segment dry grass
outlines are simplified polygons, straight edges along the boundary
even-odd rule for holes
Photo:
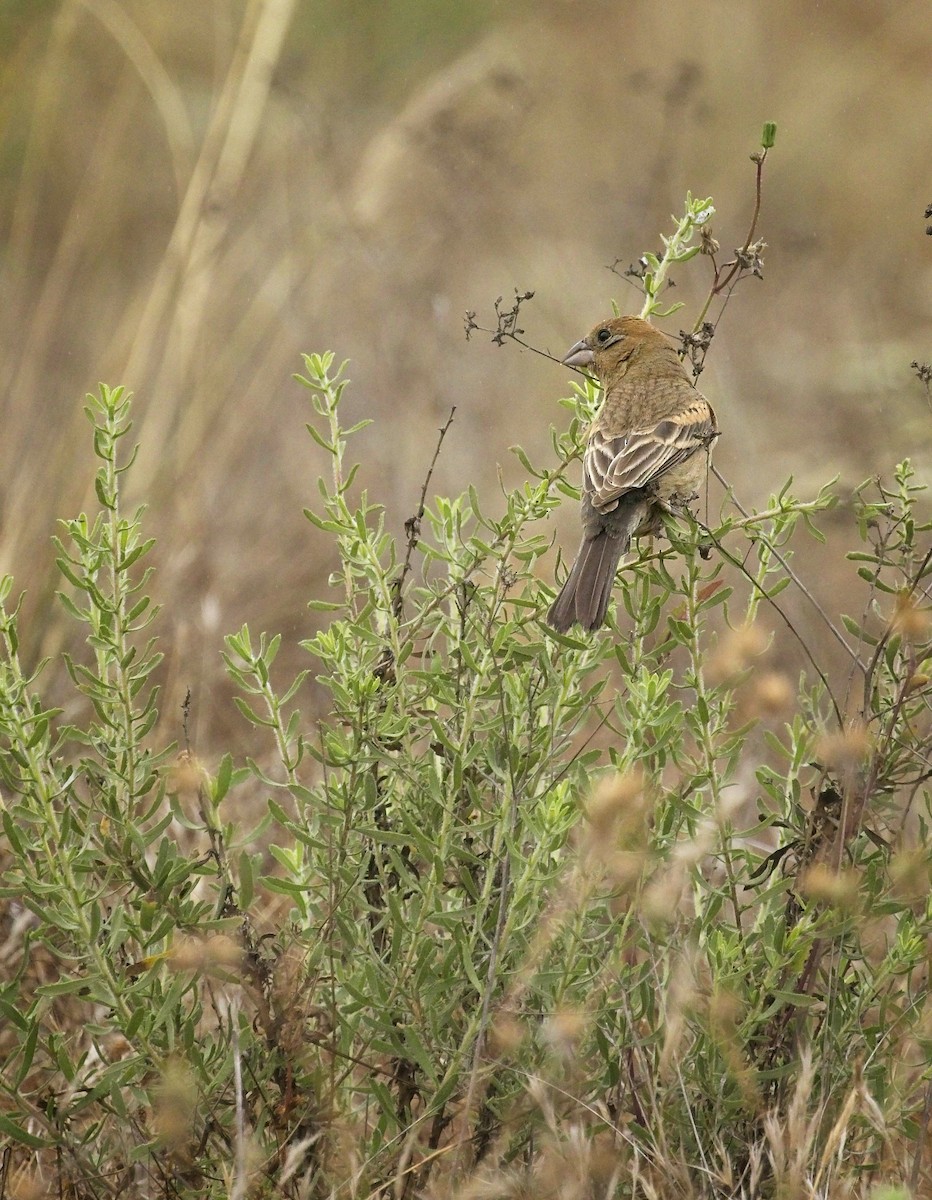
[[[59,5],[10,5],[3,70],[0,202],[2,346],[0,385],[0,568],[26,587],[22,653],[29,664],[63,646],[48,539],[55,518],[91,503],[82,396],[101,377],[134,390],[143,452],[132,484],[157,537],[166,712],[178,713],[187,688],[195,694],[190,738],[204,758],[247,744],[220,665],[221,634],[242,624],[285,631],[291,648],[314,627],[304,602],[325,593],[332,552],[299,517],[316,488],[292,377],[301,351],[331,348],[352,360],[354,414],[378,417],[377,432],[363,438],[363,481],[398,530],[413,509],[438,426],[454,403],[459,412],[435,481],[442,493],[520,476],[506,449],[518,439],[539,460],[565,378],[548,363],[463,338],[460,314],[518,286],[537,289],[527,320],[531,341],[560,351],[629,287],[604,266],[636,258],[688,189],[715,195],[723,246],[745,227],[749,153],[765,118],[780,126],[765,193],[766,287],[747,282],[713,349],[704,382],[726,429],[716,460],[747,503],[758,503],[791,472],[804,493],[837,471],[847,485],[929,449],[928,399],[908,368],[928,350],[927,113],[932,110],[931,33],[924,4],[789,3],[758,10],[736,5],[562,3],[485,7],[446,30],[417,3],[386,5],[383,28],[365,4],[332,5],[322,16],[291,0],[202,11],[190,4],[64,0]],[[550,1074],[528,1077],[523,1097],[475,1168],[455,1135],[473,1119],[493,1072],[477,1052],[466,1104],[432,1146],[415,1119],[395,1176],[378,1194],[413,1195],[413,1171],[435,1155],[426,1195],[457,1198],[611,1196],[621,1186],[648,1198],[759,1195],[762,1179],[778,1199],[860,1196],[848,1167],[870,1181],[896,1175],[919,1186],[928,1114],[914,1111],[925,1050],[904,1037],[897,1089],[918,1132],[904,1139],[859,1074],[844,1097],[824,1096],[812,1062],[778,1103],[754,1090],[733,994],[710,988],[701,961],[684,955],[663,985],[664,1039],[632,1044],[627,1068],[644,1083],[639,1114],[584,1100],[589,1010],[569,1003],[543,1027]],[[517,1053],[526,1031],[510,1012],[600,880],[649,929],[683,904],[688,868],[707,854],[720,814],[646,885],[645,795],[631,776],[594,798],[568,870],[503,1004],[487,1015],[490,1054]],[[686,1161],[669,1113],[696,1020],[707,1022],[727,1073],[754,1112],[754,1131],[739,1156],[727,1132]],[[799,652],[752,629],[723,638],[709,669],[713,682],[738,684],[745,713],[780,725],[794,703]],[[168,1063],[150,1125],[185,1165],[189,1079]],[[808,897],[856,915],[881,957],[888,932],[857,909],[857,879],[818,863],[804,877]],[[800,569],[833,616],[854,586],[831,549],[802,550]],[[236,970],[240,950],[223,941],[179,943],[171,970]],[[328,1147],[350,1194],[363,1171],[353,1120],[332,1112]],[[308,1021],[298,965],[287,960],[274,987],[295,1021],[278,1032],[297,1057],[297,1020]],[[928,895],[928,860],[905,849],[892,864],[893,886],[919,907]],[[856,729],[820,745],[825,765],[854,774],[873,747]],[[2,1177],[9,1196],[44,1196],[47,1183],[25,1166]],[[279,1179],[293,1188],[316,1133],[287,1146]],[[829,661],[838,652],[800,600],[793,617]],[[16,964],[24,927],[6,911],[0,962]],[[901,605],[891,619],[904,636],[925,636],[926,614]],[[523,1166],[509,1159],[509,1133],[522,1122],[535,1130]],[[62,1028],[78,1028],[87,1011],[63,998],[51,1010]],[[251,1147],[240,1144],[230,1194],[244,1194]],[[696,301],[705,283],[696,273],[676,279],[682,300]],[[626,1127],[649,1117],[651,1152]],[[40,953],[31,987],[54,977]],[[286,649],[283,675],[306,664]],[[96,1062],[74,1085],[92,1085]]]

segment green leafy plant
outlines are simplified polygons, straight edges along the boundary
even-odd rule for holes
[[[346,366],[309,354],[299,381],[311,401],[310,435],[330,460],[308,519],[332,539],[338,563],[318,634],[304,643],[320,701],[312,718],[298,677],[277,680],[280,638],[241,627],[223,650],[240,711],[265,745],[254,761],[223,756],[212,771],[164,739],[156,715],[157,627],[140,512],[123,513],[130,403],[121,389],[89,397],[100,512],[65,523],[58,543],[64,605],[84,641],[67,663],[72,692],[59,709],[42,699],[41,671],[22,666],[12,580],[0,584],[0,804],[5,977],[0,985],[0,1191],[54,1184],[61,1195],[268,1196],[872,1196],[927,1189],[929,866],[932,528],[910,463],[856,493],[851,573],[863,586],[859,613],[836,618],[805,583],[792,555],[838,498],[832,485],[803,500],[786,485],[753,513],[727,487],[716,518],[674,524],[622,565],[612,623],[594,636],[556,635],[541,621],[552,597],[554,509],[578,498],[574,477],[599,390],[587,377],[574,384],[545,466],[515,449],[527,481],[501,498],[431,495],[432,462],[400,542],[350,452],[358,426],[343,425]],[[797,627],[790,596],[806,604],[848,664],[841,676]],[[799,676],[782,667],[774,631],[793,641],[807,666]],[[663,303],[661,261],[644,282],[645,303]],[[453,412],[439,433],[435,461],[455,427]]]

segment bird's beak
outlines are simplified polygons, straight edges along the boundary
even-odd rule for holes
[[[595,356],[593,351],[584,339],[575,343],[563,358],[561,363],[573,367],[586,367],[591,365],[594,361]]]

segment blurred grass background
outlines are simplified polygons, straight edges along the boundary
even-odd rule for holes
[[[305,601],[325,595],[330,553],[302,517],[325,463],[304,431],[303,395],[292,379],[303,351],[331,349],[352,360],[350,406],[377,423],[362,435],[363,482],[397,531],[415,507],[438,428],[454,403],[458,414],[434,479],[441,492],[476,483],[494,513],[499,463],[509,484],[523,474],[507,450],[516,441],[544,460],[568,373],[533,355],[463,337],[464,310],[488,317],[496,296],[534,289],[523,323],[530,342],[561,353],[627,293],[628,283],[605,269],[654,248],[687,191],[715,197],[714,233],[727,251],[744,237],[752,203],[752,152],[765,119],[779,124],[764,193],[765,280],[741,284],[701,380],[725,427],[715,461],[746,504],[759,504],[792,473],[803,496],[837,472],[845,489],[911,455],[925,474],[930,440],[929,398],[908,364],[932,356],[932,249],[922,212],[932,200],[932,28],[925,3],[668,3],[551,0],[441,4],[433,0],[276,0],[191,4],[176,0],[5,0],[0,9],[0,567],[26,588],[24,656],[32,662],[61,646],[50,535],[56,519],[92,504],[93,465],[82,399],[101,380],[132,389],[142,453],[131,484],[158,541],[156,593],[166,607],[158,630],[169,653],[163,709],[178,713],[187,686],[194,690],[194,733],[202,752],[242,726],[225,697],[219,652],[222,634],[242,625],[284,632],[291,643],[314,628]],[[841,559],[852,533],[841,512],[836,554],[813,549],[807,576],[829,609],[847,607],[854,574]],[[698,260],[675,283],[692,313],[709,283]],[[560,540],[574,542],[576,514],[568,504]]]

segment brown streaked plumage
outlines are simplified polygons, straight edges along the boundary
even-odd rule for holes
[[[576,622],[589,631],[598,628],[605,618],[619,560],[629,549],[631,537],[657,532],[662,512],[681,512],[696,496],[708,463],[706,452],[720,433],[713,409],[692,384],[674,348],[659,331],[639,317],[622,316],[602,322],[568,352],[562,362],[587,369],[596,375],[602,386],[603,404],[591,428],[584,457],[582,511],[583,539],[571,572],[547,616],[551,627],[564,633]]]

